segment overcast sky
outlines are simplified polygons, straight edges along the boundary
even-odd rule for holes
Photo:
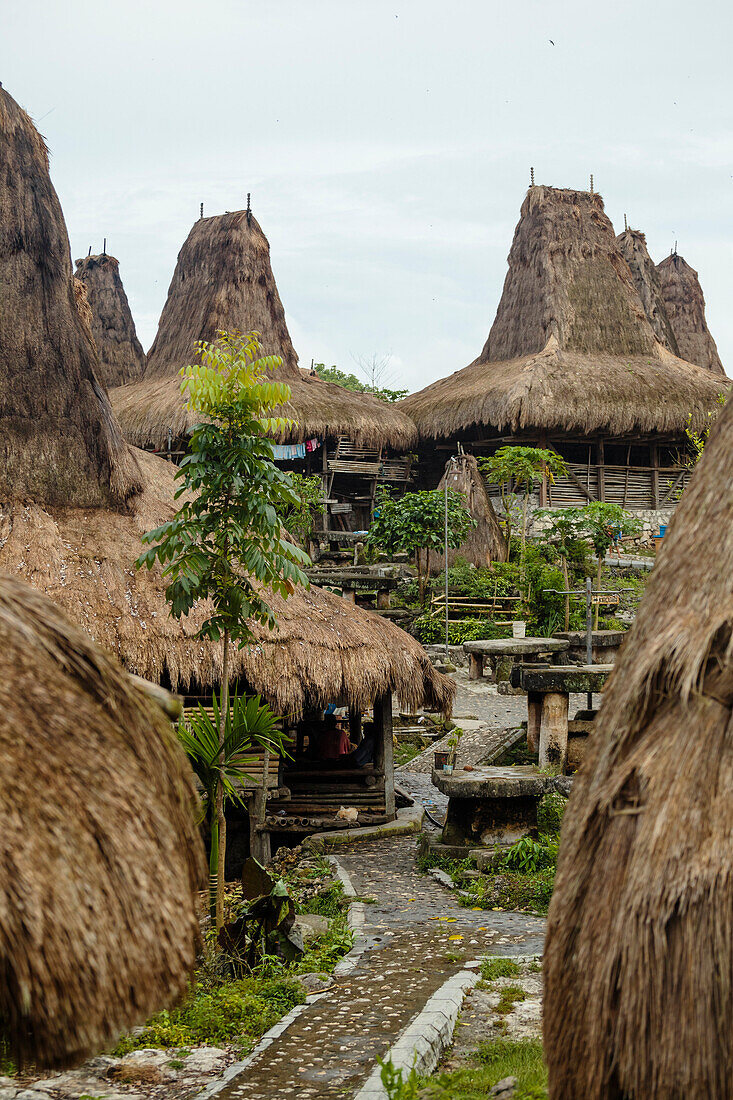
[[[270,241],[273,268],[301,366],[314,359],[354,371],[354,357],[392,354],[392,384],[416,389],[467,364],[479,353],[493,319],[506,271],[506,259],[532,164],[538,183],[587,189],[591,171],[617,232],[627,212],[631,226],[645,230],[650,251],[657,263],[674,245],[701,275],[709,324],[727,371],[733,375],[733,148],[731,51],[733,6],[722,0],[616,0],[612,3],[520,0],[206,0],[2,0],[0,12],[0,80],[34,119],[50,146],[52,176],[64,209],[74,257],[101,250],[104,235],[119,265],[143,347],[152,343],[179,249],[204,201],[206,215],[242,208],[250,190],[253,210]]]

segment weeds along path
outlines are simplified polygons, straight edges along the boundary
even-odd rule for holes
[[[352,1097],[373,1070],[377,1058],[384,1055],[430,997],[449,977],[461,970],[465,962],[485,954],[534,954],[542,952],[544,920],[518,913],[482,911],[464,909],[449,891],[415,869],[416,838],[406,837],[370,842],[339,851],[338,860],[346,869],[359,896],[376,899],[365,907],[365,949],[355,970],[337,979],[324,996],[310,1005],[275,1042],[215,1095],[222,1100],[267,1100],[283,1097],[311,1100],[321,1097]]]

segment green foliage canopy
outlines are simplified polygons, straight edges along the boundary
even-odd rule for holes
[[[360,380],[355,374],[343,372],[335,366],[328,367],[321,363],[315,363],[314,369],[318,377],[325,381],[332,382],[352,392],[367,393],[371,394],[386,402],[395,402],[405,397],[409,393],[408,389],[393,390],[385,387],[373,386]]]

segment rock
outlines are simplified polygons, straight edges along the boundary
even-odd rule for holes
[[[332,923],[330,919],[321,915],[304,913],[297,916],[291,932],[301,936],[304,943],[307,943],[323,935],[327,934],[330,929]]]
[[[449,874],[440,868],[431,868],[429,873],[439,884],[453,890],[455,885],[453,880]]]
[[[573,780],[573,776],[557,776],[552,779],[550,786],[550,789],[555,791],[564,797],[569,798],[572,790]]]
[[[179,1072],[189,1074],[212,1074],[220,1072],[224,1067],[228,1052],[221,1048],[204,1046],[191,1049],[190,1054],[182,1055],[169,1051],[165,1052],[168,1059],[180,1057],[185,1063],[185,1069]]]
[[[518,1080],[516,1077],[508,1077],[503,1079],[490,1089],[488,1093],[489,1097],[497,1097],[506,1100],[515,1095],[516,1087]]]
[[[305,989],[307,993],[313,993],[320,992],[328,988],[332,983],[333,979],[326,973],[308,973],[310,974],[299,975],[298,979]]]

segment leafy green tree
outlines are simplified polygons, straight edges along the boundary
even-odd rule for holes
[[[537,517],[544,521],[543,534],[548,541],[556,545],[559,553],[562,567],[565,593],[564,630],[569,630],[570,610],[570,581],[568,563],[578,542],[582,538],[585,507],[570,507],[565,509],[543,510],[537,513]]]
[[[688,415],[685,433],[689,441],[691,454],[687,464],[690,468],[694,467],[701,458],[708,440],[710,431],[719,414],[719,410],[707,412],[707,421],[701,429],[696,431],[692,426],[692,416]],[[722,407],[725,403],[727,395],[721,392],[717,396],[717,404]]]
[[[441,553],[444,547],[445,529],[445,493],[437,489],[408,493],[395,500],[384,491],[378,502],[368,537],[368,544],[389,553],[406,552],[414,556],[418,577],[419,603],[425,603],[426,574],[429,550]],[[476,523],[464,505],[463,495],[448,489],[448,547],[454,549],[458,548]]]
[[[345,373],[335,366],[327,367],[321,363],[315,363],[314,369],[319,378],[325,381],[332,382],[352,392],[367,393],[371,394],[386,402],[395,402],[405,397],[408,393],[409,389],[395,390],[361,381],[354,373]]]
[[[216,342],[196,344],[201,363],[182,368],[182,386],[189,408],[203,417],[190,438],[189,450],[177,472],[179,509],[172,520],[142,537],[149,547],[138,559],[137,566],[151,568],[159,561],[167,582],[166,597],[176,618],[186,615],[200,599],[212,601],[212,615],[201,625],[200,636],[222,643],[222,675],[219,744],[223,763],[229,698],[231,644],[243,647],[252,639],[251,622],[275,626],[275,617],[266,597],[269,590],[287,599],[297,585],[308,585],[303,569],[311,562],[306,553],[285,538],[276,508],[298,503],[289,475],[275,467],[270,436],[289,427],[289,421],[271,414],[291,397],[289,387],[272,380],[272,374],[283,362],[278,356],[262,356],[258,335],[220,332]],[[220,767],[215,796],[218,831],[217,928],[222,924],[226,833],[223,778]]]
[[[605,502],[595,501],[578,510],[583,513],[579,525],[579,532],[590,541],[597,556],[597,589],[601,587],[602,564],[606,554],[617,537],[626,534],[634,534],[641,530],[642,525],[638,518],[627,512],[619,505]],[[596,604],[594,623],[594,629],[598,628],[600,605]]]
[[[511,537],[510,520],[510,508],[508,501],[513,485],[519,485],[524,491],[522,514],[522,548],[523,554],[526,544],[527,513],[529,497],[536,483],[546,475],[551,482],[556,477],[567,473],[566,463],[555,451],[539,448],[516,446],[506,446],[499,449],[493,456],[480,460],[480,468],[489,482],[500,485],[501,498],[508,526],[506,533],[508,541]]]
[[[210,890],[215,906],[219,874],[219,820],[217,812],[217,789],[221,787],[224,804],[233,800],[243,805],[242,785],[253,778],[248,771],[263,753],[276,752],[281,755],[288,755],[287,748],[277,717],[259,696],[241,698],[235,695],[230,698],[227,713],[221,711],[216,693],[212,697],[212,715],[200,703],[197,709],[179,721],[178,738],[187,754],[204,792],[204,812],[210,828],[210,850],[209,854]],[[267,769],[263,769],[263,785],[267,780]],[[219,739],[223,725],[223,742]]]
[[[277,512],[285,529],[302,545],[306,545],[315,527],[317,517],[324,514],[323,496],[324,496],[322,479],[318,475],[308,476],[291,471],[289,476],[294,490],[297,495],[297,503],[283,503],[278,506]]]

